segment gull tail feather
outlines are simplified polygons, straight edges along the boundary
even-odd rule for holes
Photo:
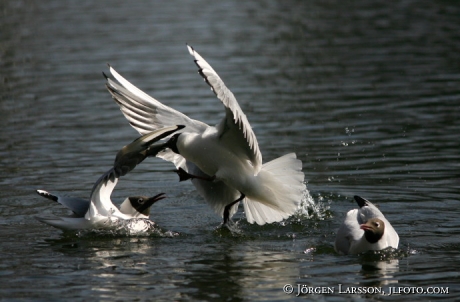
[[[267,223],[278,222],[289,217],[297,211],[300,205],[304,191],[306,190],[306,186],[304,182],[304,175],[302,171],[302,162],[296,158],[295,153],[290,153],[264,164],[257,177],[263,189],[264,195],[257,197],[246,197],[243,202],[247,220],[250,224],[255,222],[260,225]]]

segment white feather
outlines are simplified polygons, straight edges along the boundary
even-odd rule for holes
[[[218,214],[222,216],[226,206],[234,201],[243,193],[247,196],[243,201],[247,219],[251,223],[263,224],[282,220],[293,214],[298,208],[305,190],[304,175],[301,171],[301,161],[296,159],[294,154],[289,154],[262,166],[262,157],[256,137],[246,117],[233,94],[214,70],[193,48],[187,45],[189,52],[194,58],[200,74],[210,86],[225,108],[225,117],[214,127],[192,119],[152,98],[127,81],[110,66],[110,70],[119,84],[107,79],[107,86],[109,91],[120,106],[121,110],[132,126],[141,133],[170,124],[182,124],[186,126],[182,131],[177,143],[180,155],[167,151],[157,155],[192,174],[203,176],[216,176],[215,181],[211,183],[198,179],[191,180],[198,191]],[[236,212],[237,204],[230,210],[230,216]]]
[[[44,190],[37,190],[37,194],[62,204],[72,210],[75,213],[69,217],[37,217],[38,220],[58,228],[66,230],[95,229],[99,229],[110,228],[119,226],[119,222],[131,222],[127,225],[133,228],[129,231],[138,232],[135,230],[144,230],[146,222],[140,220],[147,220],[150,215],[145,215],[132,206],[128,198],[124,201],[119,210],[113,203],[111,199],[111,195],[118,182],[119,177],[129,172],[145,159],[145,154],[146,150],[153,147],[153,143],[177,130],[181,128],[177,126],[166,127],[147,133],[121,149],[118,153],[115,159],[114,166],[105,173],[97,180],[92,189],[89,201],[84,199],[54,195]],[[164,143],[154,146],[154,150],[163,148]],[[158,195],[158,199],[163,198]],[[151,224],[151,221],[146,224]]]
[[[338,253],[345,254],[356,254],[371,250],[380,250],[389,247],[398,248],[400,238],[390,223],[379,209],[369,201],[362,198],[365,201],[365,205],[357,209],[350,210],[347,214],[344,221],[338,231],[336,236],[335,249]],[[369,243],[364,236],[364,230],[360,229],[360,225],[365,223],[372,218],[378,218],[384,222],[385,226],[385,230],[381,239],[376,243]]]

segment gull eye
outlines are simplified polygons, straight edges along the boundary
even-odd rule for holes
[[[379,222],[374,222],[374,226],[378,228],[380,226]]]
[[[139,197],[138,202],[139,204],[143,204],[144,203],[144,199],[140,198]]]

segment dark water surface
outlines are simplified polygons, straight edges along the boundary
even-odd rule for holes
[[[0,300],[126,300],[267,301],[303,299],[320,301],[438,299],[460,300],[460,172],[460,4],[456,1],[354,1],[349,5],[338,1],[144,1],[140,2],[117,1],[0,1]],[[35,188],[82,197],[88,196],[95,180],[110,167],[117,150],[137,137],[107,93],[101,73],[109,62],[128,79],[158,99],[194,118],[214,125],[223,116],[223,107],[199,76],[184,44],[188,42],[211,64],[235,94],[255,131],[265,162],[294,150],[303,162],[308,189],[314,201],[305,207],[306,212],[279,224],[260,226],[247,224],[241,210],[237,218],[242,233],[237,236],[218,228],[220,220],[198,195],[190,183],[178,183],[171,164],[152,158],[121,180],[112,198],[120,203],[128,195],[166,193],[168,198],[153,206],[152,218],[162,229],[146,238],[95,234],[65,234],[32,218],[40,214],[66,214],[65,210],[35,194]],[[400,235],[400,248],[397,252],[358,256],[339,256],[332,249],[336,231],[346,212],[355,207],[351,196],[360,195],[377,203]],[[417,295],[339,294],[339,286],[370,288],[414,287],[418,290],[448,288],[449,294]],[[334,289],[334,293],[295,296],[298,286],[312,288],[322,286]],[[291,295],[283,293],[284,284],[291,284],[296,291]]]

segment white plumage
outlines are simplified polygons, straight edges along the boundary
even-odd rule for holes
[[[399,242],[399,237],[395,230],[379,209],[369,201],[359,196],[353,196],[359,206],[359,209],[353,209],[348,212],[344,221],[337,233],[335,244],[335,249],[338,253],[345,254],[356,254],[371,250],[381,250],[389,247],[398,248]]]
[[[152,197],[138,196],[128,197],[120,206],[120,210],[112,203],[111,195],[120,177],[125,175],[132,170],[148,156],[155,156],[160,151],[166,147],[164,142],[153,144],[161,139],[182,128],[182,126],[169,126],[149,133],[135,140],[130,144],[124,147],[118,152],[114,162],[114,166],[100,177],[93,187],[89,200],[78,198],[61,196],[52,194],[44,190],[37,190],[38,194],[46,198],[57,202],[72,210],[73,215],[65,217],[35,217],[40,221],[60,229],[67,230],[96,229],[110,229],[118,226],[120,222],[129,222],[130,233],[137,233],[145,230],[154,223],[148,219],[150,212],[150,206],[157,201],[164,198],[164,192]]]
[[[295,154],[291,153],[262,165],[262,157],[256,137],[246,117],[234,96],[210,65],[191,47],[187,46],[199,69],[199,73],[210,86],[225,108],[225,117],[214,127],[190,118],[149,96],[127,81],[110,66],[110,71],[118,83],[107,78],[108,90],[119,105],[123,113],[133,127],[142,134],[170,124],[181,124],[186,126],[174,140],[173,148],[157,155],[174,163],[178,169],[182,169],[193,175],[214,180],[212,181],[192,177],[192,182],[199,192],[215,211],[225,219],[226,213],[230,217],[237,211],[238,202],[229,208],[228,206],[241,198],[248,222],[262,224],[280,221],[290,216],[298,209],[303,193],[306,189],[301,161],[297,159]]]

